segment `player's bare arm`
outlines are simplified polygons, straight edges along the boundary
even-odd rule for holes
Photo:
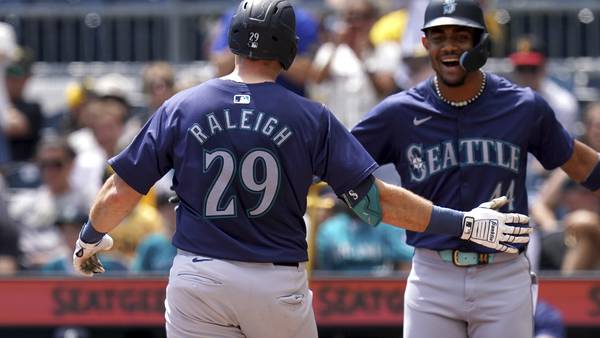
[[[73,264],[76,271],[84,275],[91,276],[96,273],[104,272],[104,268],[98,258],[97,253],[104,250],[109,250],[112,246],[113,242],[111,237],[106,234],[118,226],[125,217],[130,213],[140,200],[142,195],[130,186],[116,174],[113,174],[104,184],[98,194],[92,207],[89,220],[84,226],[80,234],[73,256]]]
[[[595,194],[600,196],[600,156],[596,151],[587,145],[581,142],[576,140],[573,153],[571,157],[561,168],[568,174],[570,178],[578,182],[595,193]]]
[[[386,183],[378,179],[376,183],[380,193],[381,201],[381,205],[383,213],[383,222],[390,224],[398,225],[410,231],[422,232],[426,230],[431,218],[431,214],[433,207],[433,203],[415,194],[408,190],[397,187]]]
[[[114,229],[131,211],[138,203],[143,195],[135,190],[116,174],[113,174],[104,184],[96,198],[91,210],[90,217],[94,228],[99,232],[107,233]]]

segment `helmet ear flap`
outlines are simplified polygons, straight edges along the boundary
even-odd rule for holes
[[[483,32],[477,45],[468,51],[464,52],[460,57],[460,64],[462,68],[469,72],[475,71],[479,69],[484,66],[490,53],[491,47],[491,43],[489,35],[487,32]]]

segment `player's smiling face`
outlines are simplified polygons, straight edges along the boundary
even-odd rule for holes
[[[459,61],[462,53],[472,48],[476,30],[472,28],[461,26],[449,25],[429,28],[422,40],[424,47],[428,50],[430,57],[432,66],[440,80],[448,86],[459,86],[464,83],[466,76],[466,72],[460,65]]]

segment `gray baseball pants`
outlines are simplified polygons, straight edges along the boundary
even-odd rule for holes
[[[507,260],[504,253],[496,257],[504,257],[493,264],[459,267],[450,262],[443,261],[436,251],[424,249],[416,249],[405,293],[403,338],[421,338],[432,337],[455,338],[533,338],[533,305],[537,297],[532,287],[529,263],[525,254],[514,255]]]
[[[180,251],[175,258],[170,273],[165,302],[166,310],[165,314],[167,337],[176,338],[317,338],[317,329],[312,304],[312,293],[308,288],[305,264],[301,263],[298,267],[288,266],[277,266],[270,263],[252,263],[214,259],[190,254]]]

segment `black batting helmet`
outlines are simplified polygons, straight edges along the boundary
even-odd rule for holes
[[[286,71],[290,67],[296,55],[297,49],[296,22],[293,8],[287,0],[244,0],[240,4],[232,19],[228,37],[229,47],[234,54],[245,56],[252,59],[278,60]]]
[[[432,27],[448,25],[456,25],[470,27],[483,30],[486,30],[482,8],[476,0],[432,0],[428,5],[425,12],[424,25],[422,29],[424,31]]]
[[[476,37],[475,46],[474,48],[463,53],[460,58],[460,65],[467,71],[474,71],[482,67],[486,62],[489,55],[490,47],[490,41],[485,24],[483,11],[477,0],[432,0],[428,5],[425,12],[424,25],[421,31],[425,32],[431,28],[440,26],[453,25],[469,27],[479,30],[481,34]]]

